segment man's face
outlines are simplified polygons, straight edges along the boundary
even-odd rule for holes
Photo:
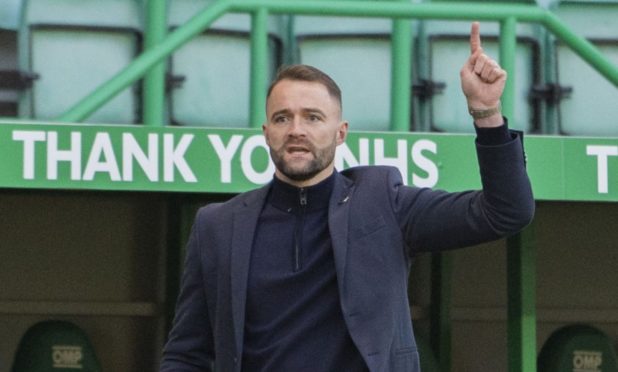
[[[332,173],[336,146],[344,142],[347,132],[348,123],[341,121],[340,105],[337,100],[329,95],[327,88],[320,83],[288,80],[282,80],[273,88],[267,102],[267,123],[262,127],[274,163],[276,167],[276,175],[282,180],[300,187],[313,185],[328,177]]]

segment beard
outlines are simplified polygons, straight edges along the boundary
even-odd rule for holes
[[[282,145],[278,150],[270,149],[270,155],[277,169],[284,175],[290,179],[296,181],[305,181],[311,179],[327,167],[334,159],[336,147],[336,141],[334,138],[332,143],[324,148],[320,149],[316,148],[313,144],[307,141],[299,141],[292,139]],[[313,155],[311,160],[303,162],[305,164],[295,165],[285,160],[286,149],[290,145],[301,145],[307,148],[309,152]]]

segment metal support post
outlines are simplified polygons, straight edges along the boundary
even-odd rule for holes
[[[400,131],[407,132],[410,130],[411,96],[411,68],[412,46],[411,20],[407,19],[393,19],[392,43],[391,50],[392,51],[391,66],[391,98],[390,129],[393,131]]]
[[[143,121],[146,126],[161,126],[165,125],[165,82],[166,64],[164,59],[149,69],[144,77],[143,90]],[[145,51],[153,49],[165,39],[167,27],[166,12],[167,4],[166,0],[148,0],[147,5],[146,30],[145,37]]]
[[[521,233],[508,239],[507,271],[508,303],[508,326],[507,330],[508,358],[508,372],[536,372],[536,267],[534,225],[531,225]]]
[[[268,17],[268,12],[266,8],[258,8],[252,15],[251,50],[250,92],[250,105],[249,109],[250,125],[253,128],[261,128],[265,117],[264,113],[266,100],[266,94],[268,74],[267,68],[268,64],[268,29],[267,25]]]

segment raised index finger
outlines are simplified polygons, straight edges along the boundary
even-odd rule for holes
[[[480,31],[480,26],[479,22],[473,22],[471,26],[470,40],[470,44],[471,54],[474,54],[477,50],[481,48]]]

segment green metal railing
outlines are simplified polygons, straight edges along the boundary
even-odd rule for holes
[[[146,106],[149,109],[144,111],[143,120],[144,124],[150,126],[157,126],[164,122],[164,113],[163,109],[165,102],[166,66],[163,60],[159,59],[146,74],[144,80],[144,102],[148,102]],[[167,31],[166,4],[168,0],[149,0],[147,9],[145,37],[145,49],[150,50],[156,48],[165,38]]]
[[[252,42],[250,114],[251,125],[258,128],[261,124],[264,96],[267,85],[267,18],[269,14],[306,14],[390,18],[394,20],[392,43],[391,112],[391,130],[407,130],[410,111],[410,88],[411,54],[410,30],[406,23],[410,19],[482,20],[501,22],[500,62],[510,76],[509,82],[513,82],[516,38],[515,25],[520,22],[538,23],[544,26],[611,82],[618,87],[618,69],[592,44],[572,31],[557,17],[549,11],[533,5],[472,3],[433,3],[415,4],[405,1],[377,2],[353,1],[220,0],[213,3],[166,37],[162,38],[161,30],[168,28],[160,11],[163,0],[149,0],[156,6],[151,15],[148,31],[160,36],[146,38],[154,43],[147,43],[147,50],[122,71],[106,82],[59,117],[61,121],[80,122],[121,91],[145,75],[147,83],[158,87],[156,92],[146,93],[144,105],[145,124],[153,126],[163,125],[162,114],[153,114],[162,111],[162,84],[164,72],[160,66],[163,60],[179,47],[206,29],[223,14],[229,12],[243,12],[252,14]],[[503,111],[508,117],[514,112],[514,83],[507,83],[502,100]]]
[[[164,59],[175,50],[206,29],[223,14],[230,12],[250,13],[252,17],[251,31],[250,122],[252,127],[260,127],[263,119],[268,71],[267,21],[270,14],[292,14],[325,15],[389,18],[393,20],[392,42],[391,110],[390,115],[391,129],[395,131],[407,131],[410,116],[412,55],[412,45],[410,25],[411,19],[431,19],[496,21],[500,23],[500,63],[510,76],[502,97],[503,113],[511,117],[514,111],[515,93],[514,87],[515,71],[516,27],[518,23],[540,23],[618,88],[618,69],[586,39],[577,35],[552,13],[535,5],[471,3],[435,3],[413,4],[406,0],[375,2],[360,1],[280,0],[217,0],[165,37],[167,26],[164,12],[166,0],[149,0],[145,51],[128,66],[60,116],[60,121],[81,122],[110,99],[139,79],[145,76],[144,124],[148,126],[164,126],[164,88],[165,78]],[[508,363],[510,372],[536,372],[536,337],[534,231],[530,228],[508,241]],[[449,335],[438,341],[441,363],[445,371],[450,370]],[[449,258],[445,256],[445,270],[440,280],[449,281]],[[440,297],[447,300],[449,285],[445,285]],[[448,323],[448,314],[443,312],[440,321]],[[448,332],[448,325],[441,330]]]

